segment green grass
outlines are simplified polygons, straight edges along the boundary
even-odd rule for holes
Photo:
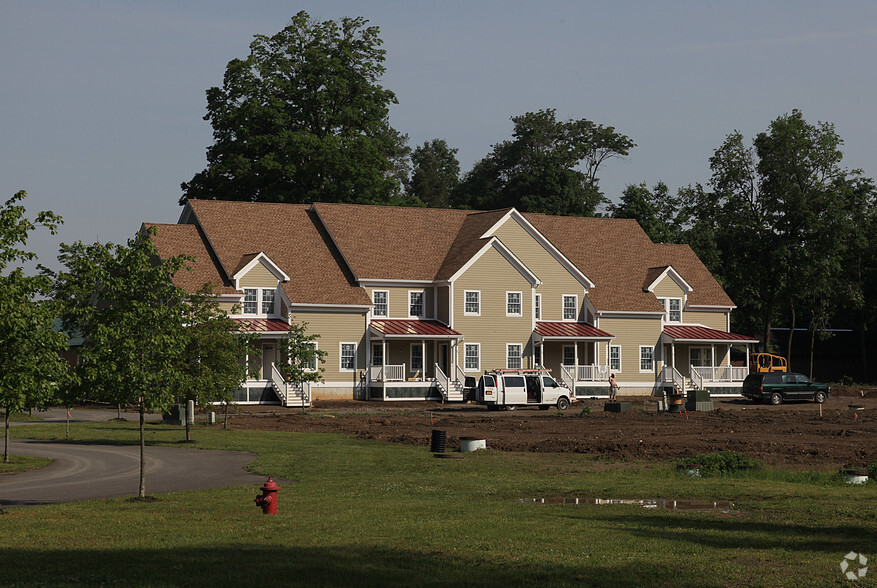
[[[253,502],[256,486],[163,495],[158,502],[132,502],[122,498],[6,511],[0,517],[1,585],[259,586],[272,585],[344,586],[423,585],[448,586],[613,586],[725,586],[729,585],[850,586],[840,573],[839,562],[849,550],[877,558],[877,484],[855,487],[842,484],[837,477],[758,470],[716,478],[692,478],[678,474],[672,463],[612,463],[574,454],[509,454],[488,450],[467,454],[461,460],[434,459],[426,447],[398,446],[334,435],[222,430],[198,426],[193,431],[198,447],[257,451],[260,456],[251,469],[281,480],[278,517],[263,516]],[[644,509],[640,507],[525,504],[518,499],[559,496],[731,500],[742,516]],[[72,427],[74,440],[137,443],[136,423],[97,423]],[[179,427],[147,425],[149,443],[176,445],[185,435]],[[14,435],[64,439],[63,425],[16,428]],[[855,585],[874,586],[875,573]]]
[[[48,458],[25,456],[10,456],[10,463],[4,463],[2,455],[0,458],[0,474],[4,474],[17,473],[40,468],[51,464],[53,460]]]

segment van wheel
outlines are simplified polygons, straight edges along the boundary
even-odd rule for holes
[[[770,399],[769,400],[771,405],[779,405],[782,403],[783,399],[782,395],[777,392],[775,392],[770,395]]]
[[[505,409],[508,411],[512,411],[516,410],[517,407],[514,405],[506,405]]]
[[[564,397],[562,397],[558,399],[557,404],[557,409],[563,411],[567,409],[570,405],[570,403],[568,399]]]
[[[817,391],[814,396],[814,400],[815,402],[820,404],[824,403],[827,397],[826,396],[825,392],[821,391]]]

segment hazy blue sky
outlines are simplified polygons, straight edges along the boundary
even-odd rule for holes
[[[512,132],[509,117],[544,108],[556,108],[560,119],[583,118],[614,127],[639,144],[626,160],[608,162],[600,176],[606,196],[617,199],[626,184],[664,180],[672,189],[709,179],[708,157],[735,128],[750,139],[777,117],[799,107],[809,122],[831,121],[844,139],[845,165],[877,176],[873,158],[877,144],[875,101],[877,42],[877,2],[737,1],[733,2],[623,1],[456,2],[394,1],[77,1],[0,0],[0,197],[4,201],[21,188],[28,191],[28,210],[52,209],[66,219],[58,239],[39,234],[29,243],[44,263],[54,266],[59,241],[121,241],[134,234],[142,221],[176,222],[181,184],[206,166],[205,149],[212,141],[210,125],[202,119],[206,109],[205,89],[220,84],[228,60],[246,57],[253,34],[274,34],[302,9],[321,20],[361,15],[380,28],[387,55],[384,85],[395,92],[400,103],[391,110],[391,125],[410,136],[412,146],[440,137],[457,149],[463,172]]]

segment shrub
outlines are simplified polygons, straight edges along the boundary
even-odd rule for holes
[[[730,451],[725,451],[714,453],[697,455],[692,461],[701,464],[700,475],[704,477],[730,475],[745,469],[754,469],[760,467],[760,462],[741,453]]]
[[[584,406],[580,412],[580,416],[582,417],[590,415],[591,411],[591,407],[589,406]]]

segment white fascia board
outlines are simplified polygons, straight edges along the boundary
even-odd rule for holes
[[[297,311],[316,311],[339,312],[346,312],[359,314],[369,312],[374,307],[371,305],[349,305],[327,304],[318,304],[296,303],[290,305],[290,313]]]
[[[312,203],[311,210],[315,212],[323,228],[329,236],[332,241],[335,248],[341,256],[346,266],[353,276],[355,282],[359,283],[359,279],[353,267],[349,262],[338,244],[329,227],[320,214],[316,203]]]
[[[286,273],[263,252],[260,252],[248,263],[232,277],[234,281],[236,289],[240,289],[239,281],[244,276],[254,267],[260,263],[281,282],[288,282],[290,279]]]
[[[611,318],[615,316],[626,317],[637,316],[641,316],[650,318],[655,317],[661,317],[665,316],[665,312],[639,311],[598,311],[597,316],[604,318]]]
[[[686,309],[693,310],[697,310],[707,312],[729,312],[738,308],[735,306],[726,306],[704,305],[696,305],[688,304]]]
[[[530,282],[531,286],[542,284],[541,280],[508,249],[498,238],[494,236],[489,239],[487,243],[466,262],[454,275],[449,278],[449,282],[454,282],[467,271],[488,251],[492,248],[496,250],[501,255],[526,279]]]
[[[435,282],[431,280],[413,280],[391,279],[377,279],[365,278],[357,281],[357,284],[361,287],[371,287],[375,288],[386,287],[410,287],[414,288],[431,286],[435,284]]]
[[[586,292],[596,285],[575,265],[567,258],[516,209],[512,208],[509,212],[505,214],[502,218],[483,234],[481,238],[492,237],[497,230],[511,218],[518,222],[521,227],[539,243],[578,281],[584,286]]]
[[[653,292],[655,287],[667,276],[668,276],[687,293],[692,291],[693,289],[671,265],[668,265],[662,273],[647,287],[647,291]]]

